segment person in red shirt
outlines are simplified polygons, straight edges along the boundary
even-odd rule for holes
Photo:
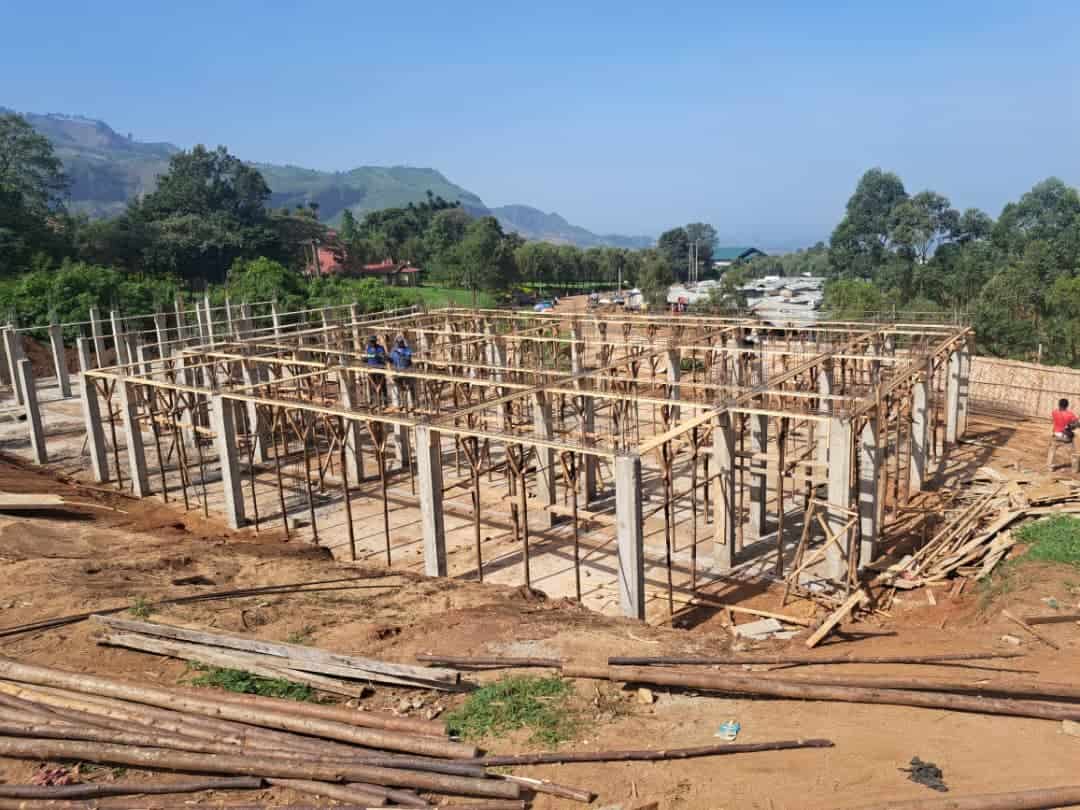
[[[1048,457],[1048,469],[1052,471],[1056,453],[1059,447],[1063,445],[1069,447],[1071,465],[1075,468],[1078,459],[1073,452],[1074,429],[1077,425],[1078,419],[1075,413],[1070,410],[1068,399],[1059,399],[1058,409],[1052,412],[1053,434],[1051,439]]]

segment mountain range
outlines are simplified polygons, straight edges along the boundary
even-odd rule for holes
[[[274,207],[318,204],[320,219],[335,224],[347,208],[360,218],[367,212],[424,200],[428,191],[450,201],[459,201],[472,216],[494,215],[506,230],[519,233],[527,239],[584,247],[601,246],[640,248],[653,244],[653,238],[641,236],[599,235],[572,224],[556,213],[546,213],[524,204],[488,208],[478,195],[452,182],[433,168],[363,166],[342,172],[328,172],[287,165],[253,163],[263,175],[272,192],[269,204]],[[122,135],[102,121],[75,115],[20,113],[37,131],[48,138],[71,179],[70,208],[96,218],[114,216],[122,212],[129,201],[154,189],[157,177],[167,170],[170,157],[181,149],[173,144],[136,141],[131,134]],[[0,113],[13,112],[0,106]]]

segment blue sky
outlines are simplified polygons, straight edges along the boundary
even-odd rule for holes
[[[141,140],[221,144],[246,159],[334,169],[391,164],[433,166],[492,205],[526,202],[596,231],[655,234],[672,225],[700,219],[715,224],[724,240],[786,246],[827,236],[862,170],[878,165],[897,171],[910,191],[934,187],[960,207],[978,206],[997,216],[1003,204],[1050,174],[1080,185],[1080,4],[1072,0],[1017,2],[820,2],[686,3],[673,10],[657,3],[517,3],[477,0],[467,3],[265,2],[0,2],[4,46],[0,50],[0,104],[27,111],[78,113],[96,117]]]

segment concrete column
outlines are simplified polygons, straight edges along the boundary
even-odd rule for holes
[[[851,454],[851,422],[841,417],[832,417],[829,423],[829,457],[827,499],[828,504],[847,509],[851,507],[851,491],[850,480],[852,459]],[[833,543],[829,543],[826,552],[826,576],[836,581],[843,581],[846,577],[846,566],[842,551]],[[845,513],[830,509],[827,520],[831,533],[837,534],[850,517]],[[841,545],[844,540],[840,537]]]
[[[151,494],[141,427],[138,421],[137,399],[131,383],[119,379],[115,388],[119,401],[119,406],[125,439],[134,496],[141,498]]]
[[[210,426],[215,435],[215,445],[219,458],[224,496],[226,521],[230,528],[237,529],[245,525],[245,508],[237,447],[235,417],[233,409],[234,403],[219,395],[211,395],[209,406]]]
[[[357,420],[347,420],[346,425],[347,448],[346,457],[347,474],[351,482],[360,482],[364,477],[364,466],[362,450],[362,444],[363,426]],[[341,393],[342,407],[349,411],[356,411],[359,403],[358,393],[356,389],[356,376],[354,372],[342,370],[339,373],[339,384]]]
[[[177,340],[175,347],[178,352],[181,348],[186,345],[186,325],[183,300],[178,295],[174,301],[174,311],[176,320]]]
[[[225,307],[225,313],[228,339],[236,339],[237,337],[234,324],[231,303],[228,296],[226,296],[224,305]]]
[[[357,352],[362,351],[364,344],[360,325],[361,317],[359,304],[356,302],[350,303],[350,320],[353,344],[353,351]]]
[[[971,347],[965,344],[959,352],[960,357],[958,386],[957,423],[957,440],[961,439],[966,433],[968,418],[971,358]]]
[[[324,333],[324,340],[327,336],[327,333],[330,327],[331,320],[328,307],[323,307],[320,311],[322,326]]]
[[[832,394],[834,387],[834,377],[833,364],[831,360],[826,360],[819,369],[817,381],[819,395],[826,398]],[[828,463],[828,438],[827,433],[824,429],[824,423],[817,423],[816,428],[816,441],[815,460],[820,466]],[[831,401],[827,399],[820,399],[817,412],[824,414],[831,414]],[[819,467],[818,474],[825,467]]]
[[[877,555],[877,546],[880,528],[879,523],[880,512],[878,501],[879,492],[878,483],[882,460],[882,449],[879,445],[877,419],[867,419],[861,430],[858,442],[859,463],[858,468],[858,506],[861,541],[858,566],[863,567],[869,564]]]
[[[19,367],[19,362],[23,357],[21,341],[14,327],[10,325],[5,328],[3,333],[10,377],[12,382],[12,390],[16,405],[24,405],[24,397],[22,389],[22,382]]]
[[[249,304],[243,301],[240,306],[240,315],[237,327],[238,331],[237,333],[238,339],[247,339],[252,337],[253,327],[252,312]]]
[[[571,370],[573,374],[581,373],[583,367],[583,358],[584,344],[580,342],[577,327],[571,327]]]
[[[443,507],[443,483],[441,437],[439,433],[428,425],[416,425],[418,487],[421,513],[421,524],[424,554],[425,574],[429,576],[447,576],[447,564]]]
[[[615,463],[618,584],[620,603],[624,615],[645,620],[644,554],[641,459],[635,452],[616,455]]]
[[[169,348],[167,318],[165,313],[159,311],[153,315],[155,335],[157,346],[158,358],[162,359],[168,356]]]
[[[269,425],[261,424],[258,418],[258,409],[255,402],[247,401],[245,404],[248,424],[251,435],[250,440],[254,442],[253,449],[253,458],[258,463],[263,463],[269,460],[269,446],[270,442]],[[250,387],[260,384],[259,371],[252,361],[244,360],[241,365],[242,376],[246,387]]]
[[[206,337],[205,342],[207,342],[211,348],[215,348],[215,339],[213,317],[211,303],[208,294],[204,294],[203,301],[203,309],[204,313],[203,318],[206,330]]]
[[[105,354],[106,350],[103,333],[100,313],[96,306],[91,306],[89,312],[92,336],[96,358],[96,362],[95,367],[100,368],[105,366]]]
[[[768,463],[766,458],[759,459],[754,458],[750,461],[752,469],[758,472],[752,472],[749,497],[749,524],[751,532],[758,538],[766,531],[767,519],[766,501],[768,477]],[[751,413],[749,419],[751,452],[756,455],[767,453],[768,441],[768,416]]]
[[[597,484],[599,459],[592,455],[584,454],[581,473],[579,477],[583,506],[587,508],[589,503],[597,493]],[[592,435],[595,431],[595,402],[591,397],[585,396],[582,416],[585,432]]]
[[[70,398],[72,394],[63,340],[62,327],[55,321],[49,325],[49,336],[55,371],[59,389],[63,398]]]
[[[406,424],[394,425],[391,439],[395,446],[399,464],[400,471],[408,471],[412,456],[410,434],[410,427]]]
[[[550,447],[539,446],[535,448],[539,466],[536,476],[536,495],[539,503],[543,506],[555,506],[557,501],[555,466],[557,462],[555,450]],[[537,438],[550,441],[554,438],[551,406],[544,392],[538,392],[533,395],[533,410],[534,432]],[[554,525],[556,516],[552,510],[543,510],[547,516],[543,523],[548,526]]]
[[[0,383],[7,384],[14,384],[11,375],[11,371],[6,343],[2,336],[2,332],[0,332]]]
[[[668,388],[668,399],[681,400],[679,381],[681,376],[681,350],[677,348],[667,349],[666,356]],[[672,423],[678,422],[680,418],[680,410],[679,406],[673,406],[670,412]]]
[[[962,360],[960,350],[955,350],[949,354],[948,363],[948,375],[946,383],[946,400],[945,404],[946,418],[946,434],[945,438],[947,446],[955,445],[959,436],[958,427],[959,418],[960,376]]]
[[[45,443],[45,437],[37,395],[31,360],[24,358],[19,360],[18,367],[19,377],[23,394],[25,412],[28,425],[31,447],[34,459],[37,464],[47,464],[48,458]]]
[[[124,332],[121,318],[119,312],[113,309],[110,313],[110,320],[111,326],[117,365],[126,366],[131,362],[126,341],[126,336]]]
[[[281,323],[276,301],[270,303],[271,309],[271,314],[273,333],[275,338],[280,338],[281,334]]]
[[[731,414],[722,412],[713,428],[713,461],[717,478],[713,487],[714,495],[714,569],[724,571],[731,569],[734,565],[738,515],[736,509],[736,472],[734,434]]]
[[[103,426],[101,419],[101,403],[94,381],[86,376],[86,372],[93,368],[91,354],[90,341],[85,338],[78,338],[77,345],[81,374],[83,414],[92,471],[95,481],[102,484],[109,480],[107,461],[107,451]]]
[[[919,379],[912,387],[911,417],[910,462],[909,478],[911,493],[921,492],[927,473],[927,463],[929,411],[929,390],[932,365],[928,362],[927,367]]]

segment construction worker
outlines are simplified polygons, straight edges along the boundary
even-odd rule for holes
[[[396,338],[395,346],[390,353],[390,361],[395,371],[406,372],[410,370],[412,365],[412,351],[403,336]],[[415,407],[416,398],[415,389],[415,380],[411,377],[404,376],[396,378],[395,383],[397,387],[400,406],[409,409],[411,402],[411,407]],[[405,401],[405,394],[410,398],[410,402]]]
[[[1058,448],[1064,446],[1068,448],[1072,469],[1076,471],[1078,459],[1074,450],[1074,432],[1078,423],[1078,417],[1069,408],[1069,403],[1067,399],[1061,398],[1058,404],[1058,409],[1052,412],[1052,421],[1053,433],[1050,443],[1048,457],[1048,469],[1052,472]]]
[[[384,348],[378,341],[377,336],[371,335],[368,341],[365,352],[365,362],[368,367],[382,369],[386,364],[387,356]],[[386,381],[385,375],[381,373],[370,373],[368,377],[369,383],[369,401],[373,404],[380,404],[385,406],[387,402]]]

